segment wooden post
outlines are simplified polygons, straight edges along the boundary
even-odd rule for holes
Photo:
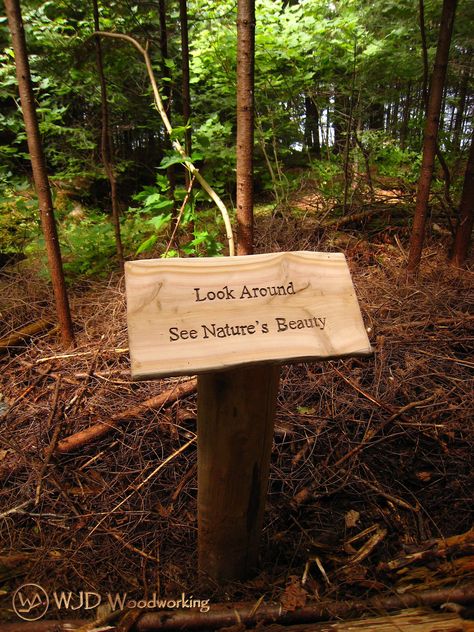
[[[150,379],[172,375],[198,375],[198,542],[200,571],[217,580],[245,579],[256,566],[269,472],[280,363],[370,354],[371,350],[345,258],[339,253],[292,252],[213,258],[145,260],[126,263],[127,311],[131,363],[133,379]]]
[[[249,575],[257,564],[259,542],[267,490],[280,366],[263,365],[229,370],[224,372],[204,374],[198,377],[198,513],[199,535],[199,570],[218,580],[242,579]]]

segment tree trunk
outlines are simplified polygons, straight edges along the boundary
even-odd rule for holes
[[[472,133],[470,150],[465,175],[460,205],[460,217],[456,232],[451,260],[452,264],[460,268],[464,263],[467,257],[474,223],[474,132]]]
[[[384,105],[380,103],[374,103],[370,105],[369,110],[368,121],[369,129],[380,130],[384,130]]]
[[[319,112],[313,98],[307,95],[305,98],[305,143],[307,148],[317,159],[321,159],[321,148],[319,134]]]
[[[420,0],[420,17],[419,21],[423,50],[423,74],[424,80],[423,90],[424,110],[425,116],[427,116],[429,101],[428,76],[429,72],[428,63],[428,54],[426,46],[426,37],[424,15],[424,0]],[[449,208],[453,207],[450,195],[451,176],[448,165],[436,139],[436,146],[435,151],[444,175],[444,195],[446,204]],[[445,109],[446,89],[444,85],[442,100],[440,108],[440,116],[438,122],[438,127],[437,136],[440,130],[443,126],[442,115]]]
[[[429,78],[428,74],[429,70],[428,55],[428,51],[426,37],[425,21],[424,0],[419,0],[419,22],[422,50],[423,71],[422,92],[422,97],[425,109],[425,115],[428,103],[429,83]]]
[[[351,91],[349,101],[349,112],[348,117],[344,151],[344,186],[343,209],[343,215],[345,215],[347,210],[348,194],[352,178],[350,159],[350,152],[352,141],[353,114],[354,110],[355,90],[357,51],[356,39],[354,42],[353,55],[353,64],[351,86]]]
[[[400,145],[402,149],[405,149],[408,135],[409,122],[410,118],[411,98],[411,83],[408,83],[407,88],[404,104],[403,111],[403,117],[400,129]]]
[[[105,171],[109,182],[111,198],[112,214],[115,236],[117,256],[121,272],[123,273],[124,269],[124,258],[120,227],[119,210],[117,192],[117,185],[112,158],[113,151],[110,131],[108,101],[107,100],[107,89],[103,66],[103,57],[100,36],[95,36],[96,56],[96,63],[99,77],[101,93],[101,156]],[[98,4],[97,0],[92,0],[93,4],[94,26],[95,32],[100,31]]]
[[[188,23],[187,4],[187,0],[179,0],[180,22],[181,31],[182,79],[182,112],[185,126],[190,125],[191,111],[190,84],[189,53]],[[185,150],[187,155],[191,157],[192,151],[192,139],[191,130],[188,126],[185,132]],[[191,181],[191,175],[188,170],[185,170],[185,180],[186,188],[188,191]],[[195,229],[194,220],[192,220],[188,226],[189,233],[192,235]],[[190,191],[190,202],[192,206],[193,191]]]
[[[191,113],[190,84],[189,57],[188,25],[187,4],[187,0],[179,0],[181,35],[182,72],[182,109],[184,124],[188,125],[190,121]],[[192,152],[191,130],[187,129],[185,133],[185,149],[188,156],[190,156]]]
[[[454,125],[452,145],[454,150],[460,150],[460,142],[466,102],[469,80],[469,72],[468,68],[465,68],[462,75],[459,91],[459,98],[458,105],[456,109],[456,113]]]
[[[171,86],[171,75],[170,70],[166,62],[168,59],[168,38],[166,18],[166,0],[159,0],[158,4],[159,8],[160,40],[161,63],[162,77],[164,78],[162,92],[164,99],[164,107],[170,123],[172,123]],[[170,199],[174,201],[174,193],[176,182],[176,178],[175,165],[172,165],[167,168],[167,175],[170,187],[169,194]],[[171,229],[173,233],[177,220],[177,210],[173,207],[173,220]],[[171,148],[171,143],[168,137],[165,142],[167,150]]]
[[[399,126],[399,117],[400,97],[400,93],[401,87],[398,83],[395,87],[396,95],[391,115],[391,135],[396,138],[398,134]]]
[[[162,93],[164,98],[164,106],[169,119],[171,120],[171,91],[170,72],[166,62],[168,58],[168,40],[166,20],[166,0],[159,0],[158,4],[159,10],[160,40],[161,64],[162,77],[166,79],[163,83]]]
[[[418,183],[415,213],[406,273],[412,277],[418,270],[423,246],[426,220],[430,190],[436,152],[439,118],[449,55],[449,51],[455,15],[457,0],[444,0],[440,25],[440,30],[435,62],[431,83],[424,134],[422,167]]]
[[[334,154],[338,155],[344,152],[345,145],[349,105],[349,100],[348,96],[342,93],[337,86],[335,87],[333,121],[334,135],[334,145],[333,150]],[[344,85],[347,81],[347,76],[340,78]]]
[[[41,221],[46,247],[61,337],[64,347],[68,347],[74,344],[74,335],[65,283],[51,193],[46,168],[46,163],[40,136],[30,72],[24,31],[19,0],[5,0],[9,29],[12,36],[18,85],[30,156],[34,182],[37,194]]]
[[[238,227],[237,231],[238,237],[237,254],[244,255],[253,253],[253,150],[254,128],[254,100],[253,96],[254,76],[255,20],[255,0],[239,0],[238,5],[237,34],[238,39],[237,56],[237,156],[237,197],[236,202]]]

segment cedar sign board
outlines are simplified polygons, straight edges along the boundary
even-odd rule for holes
[[[133,379],[148,379],[167,376],[213,372],[237,366],[265,363],[284,363],[371,354],[371,349],[344,254],[301,251],[216,258],[151,259],[127,262],[125,268],[129,344]]]

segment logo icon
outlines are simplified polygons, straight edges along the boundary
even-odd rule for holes
[[[13,595],[12,602],[13,608],[18,617],[26,621],[35,621],[41,619],[46,613],[49,607],[49,597],[45,590],[37,584],[30,583],[20,586]]]

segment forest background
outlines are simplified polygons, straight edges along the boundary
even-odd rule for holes
[[[181,140],[199,169],[232,209],[235,201],[236,3],[225,1],[158,2],[112,2],[98,8],[94,24],[94,2],[22,2],[22,8],[40,128],[51,181],[67,279],[110,272],[110,257],[134,256],[213,255],[225,252],[220,215],[210,207],[206,194],[194,192],[182,210],[178,237],[168,244],[171,231],[187,189],[182,157],[173,150],[153,103],[153,96],[143,59],[128,42],[101,37],[102,92],[97,58],[96,28],[130,35],[147,47],[173,129],[172,138]],[[261,0],[256,5],[256,85],[255,186],[262,212],[298,213],[291,203],[291,195],[309,181],[325,201],[326,220],[367,210],[375,200],[378,187],[412,192],[419,177],[427,98],[440,25],[441,1],[366,2],[361,0],[340,2]],[[454,235],[459,218],[459,204],[472,131],[473,24],[474,6],[466,0],[458,4],[441,109],[437,161],[432,190],[431,224],[440,236]],[[0,22],[1,57],[0,198],[0,249],[3,254],[42,259],[43,247],[16,84],[14,60],[5,17]],[[413,213],[413,198],[393,208],[390,220],[401,239],[408,236]],[[123,245],[117,250],[111,216],[115,206]],[[104,121],[103,90],[108,101]],[[108,146],[104,153],[104,128]],[[379,228],[386,221],[381,213]]]

